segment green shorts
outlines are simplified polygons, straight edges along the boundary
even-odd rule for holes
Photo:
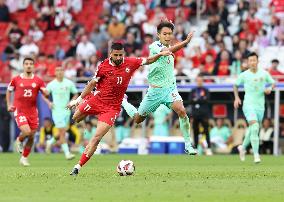
[[[247,121],[249,122],[252,121],[262,122],[264,114],[264,109],[256,109],[249,107],[243,107],[243,112]]]
[[[70,121],[71,111],[67,110],[69,111],[65,110],[67,111],[52,111],[52,117],[56,128],[64,128],[68,127]]]
[[[147,116],[152,113],[162,104],[166,105],[169,108],[171,108],[172,103],[175,101],[183,101],[181,96],[179,94],[176,86],[171,86],[173,87],[161,88],[155,88],[149,87],[147,91],[146,95],[143,99],[139,106],[138,111],[139,115],[143,116]]]

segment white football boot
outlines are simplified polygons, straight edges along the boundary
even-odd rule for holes
[[[30,162],[29,164],[28,159],[27,157],[23,157],[23,155],[20,159],[19,163],[23,166],[26,166],[24,167],[30,166]]]
[[[245,161],[245,156],[246,152],[243,147],[242,145],[239,145],[237,148],[239,152],[239,156],[241,161]]]

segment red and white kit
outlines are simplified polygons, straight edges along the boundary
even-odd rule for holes
[[[39,122],[38,117],[37,102],[37,98],[39,91],[46,87],[42,79],[37,76],[33,75],[32,78],[23,78],[23,74],[20,75],[15,77],[14,77],[10,83],[8,87],[8,90],[16,92],[14,94],[14,105],[16,109],[15,110],[14,114],[18,127],[28,124],[30,128],[34,130],[38,128]]]
[[[114,124],[115,120],[119,114],[123,98],[126,91],[131,78],[135,71],[137,69],[146,62],[146,58],[133,58],[125,57],[122,64],[118,66],[114,66],[110,61],[110,59],[107,59],[100,64],[97,70],[96,75],[92,78],[97,81],[96,91],[91,93],[84,98],[83,103],[79,105],[79,109],[83,114],[92,115],[98,115],[98,120],[106,123],[110,125]]]

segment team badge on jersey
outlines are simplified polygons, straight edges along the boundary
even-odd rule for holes
[[[129,70],[131,69],[127,68],[124,70],[128,73],[131,71]]]
[[[36,87],[36,83],[32,83],[32,87],[35,88]]]

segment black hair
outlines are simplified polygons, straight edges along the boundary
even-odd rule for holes
[[[247,56],[247,58],[251,57],[256,56],[258,60],[258,55],[254,52],[250,52]]]
[[[121,43],[116,42],[111,45],[111,50],[123,50],[124,48],[122,43]]]
[[[172,22],[168,21],[162,21],[158,24],[157,28],[157,32],[160,33],[162,29],[162,28],[166,27],[172,29],[170,30],[174,31],[174,24]]]
[[[271,62],[271,63],[275,63],[279,64],[279,60],[277,59],[273,59]]]
[[[32,61],[34,63],[35,62],[33,58],[29,57],[25,57],[27,58],[24,58],[23,63],[24,65],[25,61]]]

